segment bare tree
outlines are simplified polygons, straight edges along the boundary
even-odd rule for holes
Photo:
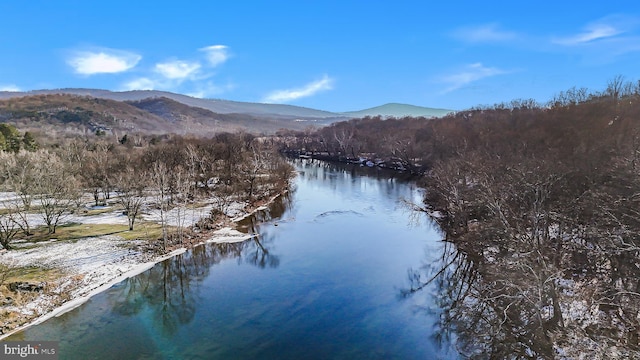
[[[352,145],[354,134],[354,128],[350,127],[346,128],[344,126],[339,128],[341,129],[334,128],[333,137],[337,143],[338,147],[338,151],[341,155],[346,157],[350,149],[353,149]],[[355,157],[355,153],[351,155]]]
[[[185,224],[187,208],[187,204],[189,203],[189,192],[193,189],[189,180],[191,178],[186,170],[179,166],[178,168],[174,170],[175,188],[176,192],[173,197],[173,203],[175,207],[177,231],[178,239],[182,245],[184,241],[185,231]]]
[[[38,179],[35,198],[38,202],[40,207],[40,212],[50,234],[55,233],[58,224],[63,217],[74,209],[78,202],[77,201],[81,195],[78,183],[75,178],[69,171],[61,159],[52,154],[46,162],[41,164]]]
[[[19,229],[15,220],[12,211],[7,213],[0,213],[0,244],[3,248],[8,250],[12,249],[10,244],[17,234]]]
[[[116,175],[116,191],[118,195],[118,203],[121,204],[128,219],[129,230],[134,230],[134,226],[136,219],[145,200],[145,190],[147,183],[145,175],[139,168],[130,163],[123,165],[126,167]]]
[[[161,161],[155,161],[152,165],[150,176],[156,200],[160,213],[160,219],[162,230],[163,249],[166,249],[168,244],[167,221],[166,216],[168,207],[170,188],[168,169],[165,163]]]
[[[15,154],[4,152],[0,153],[0,158],[4,172],[3,176],[8,189],[14,191],[17,196],[16,200],[11,201],[7,204],[14,215],[14,219],[25,235],[31,235],[31,230],[28,216],[31,212],[33,199],[36,194],[39,178],[39,172],[41,167],[51,155],[47,150],[39,150],[34,152],[21,151]]]
[[[84,160],[81,164],[82,168],[81,175],[85,187],[89,189],[93,195],[95,206],[99,205],[101,201],[106,201],[111,188],[110,179],[110,165],[113,154],[110,155],[107,144],[99,143],[91,150],[86,150],[86,154],[83,155]]]
[[[187,162],[186,164],[187,174],[186,172],[187,177],[183,180],[190,182],[189,195],[195,197],[198,189],[198,184],[205,184],[207,180],[206,175],[207,162],[211,160],[199,149],[195,145],[190,143],[185,148]]]
[[[267,154],[265,154],[265,149],[259,148],[259,144],[254,143],[245,151],[244,158],[239,165],[239,176],[241,177],[241,181],[245,184],[244,191],[246,195],[246,198],[250,203],[254,201],[256,191],[259,186],[259,179],[264,175],[267,168]]]
[[[617,102],[624,94],[623,92],[625,83],[624,76],[618,75],[608,81],[606,91],[605,89],[605,94],[610,97]]]

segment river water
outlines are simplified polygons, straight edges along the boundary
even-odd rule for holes
[[[420,201],[420,191],[415,185],[380,170],[338,166],[304,160],[295,162],[298,172],[293,190],[266,211],[241,223],[243,229],[260,234],[254,239],[234,244],[210,244],[165,261],[146,272],[129,279],[94,297],[80,307],[15,335],[6,340],[60,341],[60,359],[417,359],[454,358],[452,347],[437,325],[440,314],[434,289],[426,289],[416,296],[405,298],[399,295],[408,285],[408,271],[436,262],[441,253],[440,235],[423,220],[421,224],[409,224],[410,213],[398,203],[402,199]]]

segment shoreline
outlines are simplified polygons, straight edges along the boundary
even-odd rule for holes
[[[150,269],[159,263],[176,256],[182,254],[191,249],[201,246],[214,243],[225,243],[242,242],[250,239],[256,236],[256,234],[246,234],[227,226],[209,233],[206,240],[184,247],[177,248],[168,253],[153,257],[151,261],[145,261],[135,262],[130,265],[129,269],[115,276],[107,277],[107,279],[102,281],[90,282],[83,286],[79,286],[69,291],[80,291],[80,296],[64,302],[29,321],[16,327],[3,334],[0,334],[0,342],[7,338],[33,326],[38,325],[52,318],[60,316],[81,306],[93,297],[107,290],[113,286],[127,279],[138,275]],[[260,211],[266,210],[274,201],[288,192],[288,189],[272,197],[266,202],[246,213],[242,215],[229,220],[232,223],[236,223]],[[135,255],[143,259],[150,254],[144,253],[140,253]],[[43,298],[45,294],[43,293],[30,303],[34,303]],[[125,266],[124,258],[120,262],[116,262],[116,266]],[[67,275],[62,279],[72,277],[75,275]]]

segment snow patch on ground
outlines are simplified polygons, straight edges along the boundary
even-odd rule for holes
[[[84,238],[74,242],[47,242],[31,249],[10,251],[0,254],[0,262],[17,266],[37,266],[65,271],[66,278],[57,285],[57,289],[51,289],[55,293],[72,286],[71,300],[52,310],[56,306],[55,295],[44,294],[25,306],[13,309],[27,317],[39,316],[36,320],[11,332],[1,335],[1,339],[15,332],[42,322],[54,316],[58,316],[79,306],[95,295],[128,278],[139,274],[149,269],[159,262],[185,252],[185,247],[161,256],[145,253],[135,249],[135,245],[145,241],[125,241],[117,236],[110,235],[97,237]],[[250,239],[253,235],[243,233],[231,228],[224,228],[214,232],[207,243],[224,242],[239,242]],[[73,278],[79,279],[77,283],[73,284]]]
[[[56,282],[54,288],[40,295],[37,299],[22,307],[8,310],[13,310],[35,320],[10,332],[0,335],[1,339],[25,328],[42,322],[79,306],[91,297],[128,278],[139,274],[149,269],[159,262],[185,252],[185,247],[161,256],[155,254],[141,251],[137,245],[143,245],[146,241],[129,241],[115,235],[82,238],[74,241],[58,241],[54,239],[36,244],[25,244],[15,250],[0,252],[0,263],[7,264],[18,267],[37,267],[62,270],[66,276]],[[214,206],[211,201],[207,205],[192,209],[173,209],[164,215],[168,225],[189,227],[197,223],[201,218],[208,217]],[[80,213],[69,214],[59,223],[103,224],[128,224],[127,216],[120,210],[115,210],[87,216]],[[254,236],[227,227],[213,232],[207,243],[223,243],[242,242]],[[234,202],[226,207],[225,214],[235,222],[252,214],[245,211],[246,203]],[[160,213],[158,209],[148,208],[143,210],[142,219],[149,221],[160,222]],[[29,222],[32,227],[45,224],[40,214],[28,214]],[[56,294],[69,293],[69,300],[59,307],[60,301]],[[0,202],[4,200],[15,199],[15,193],[0,193]],[[86,210],[107,210],[111,206],[89,207]],[[265,205],[258,209],[266,209]]]
[[[214,232],[212,238],[206,242],[221,243],[232,243],[245,241],[251,238],[256,235],[243,233],[234,229],[228,227],[221,229]]]
[[[114,236],[100,236],[102,237],[84,238],[75,242],[53,243],[49,243],[22,251],[15,251],[6,252],[0,260],[11,259],[16,264],[24,266],[28,266],[34,264],[39,264],[44,267],[51,268],[75,268],[79,270],[84,270],[84,266],[91,266],[91,264],[127,255],[130,252],[119,244],[123,241],[114,241],[119,239]]]
[[[19,199],[19,197],[17,193],[13,192],[0,192],[0,208],[6,208],[6,202],[11,202],[20,200]]]

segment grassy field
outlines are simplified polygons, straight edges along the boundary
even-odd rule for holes
[[[33,235],[25,238],[28,243],[35,244],[53,239],[57,239],[57,241],[76,241],[82,238],[103,236],[108,235],[115,235],[124,239],[122,240],[151,240],[160,238],[162,235],[162,228],[160,224],[149,222],[140,222],[135,225],[134,230],[130,231],[127,225],[101,224],[91,224],[71,223],[58,226],[55,234],[47,234],[47,228],[43,226],[35,229]],[[170,226],[167,230],[171,231]]]

